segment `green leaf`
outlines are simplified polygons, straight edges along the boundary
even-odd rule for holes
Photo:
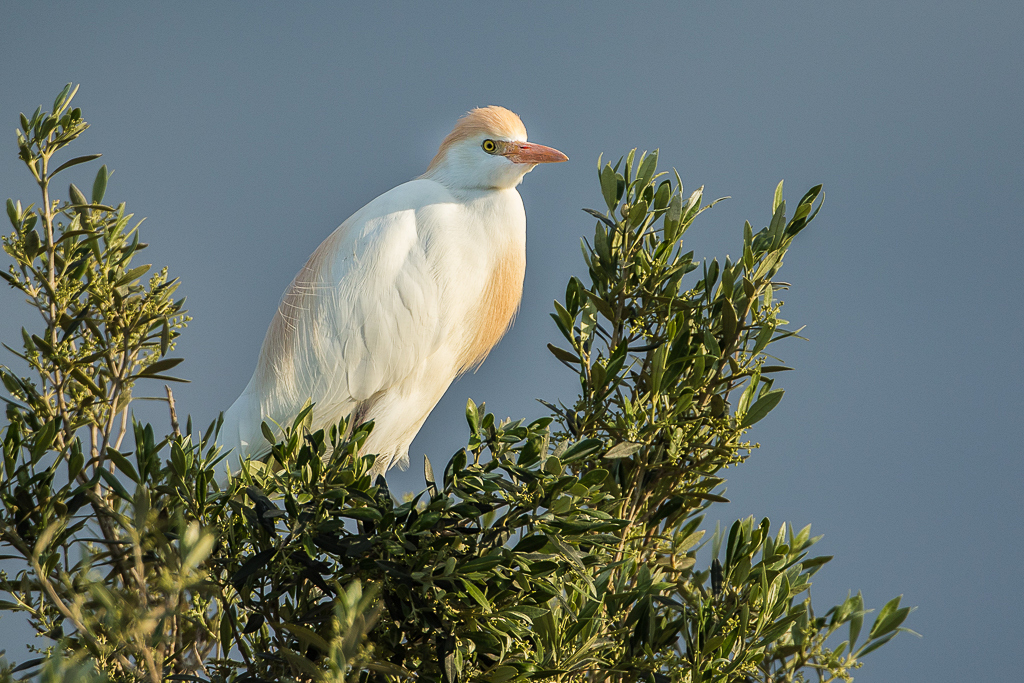
[[[567,464],[580,459],[598,450],[602,447],[602,442],[598,439],[583,439],[559,454],[561,461]]]
[[[432,467],[428,456],[424,453],[424,474],[425,482],[429,492],[430,497],[437,496],[437,489],[436,482]]]
[[[48,525],[39,535],[33,549],[33,557],[38,558],[50,543],[60,528],[64,526],[64,520],[56,520]]]
[[[601,171],[599,176],[602,193],[606,204],[612,213],[618,205],[618,184],[617,175],[614,171],[609,162]]]
[[[444,477],[446,485],[450,484],[454,477],[464,471],[467,461],[466,449],[461,449],[452,456],[445,469],[445,473]]]
[[[772,324],[766,322],[760,329],[755,339],[755,344],[751,351],[751,355],[756,355],[768,345],[775,328]]]
[[[378,661],[370,661],[361,665],[367,669],[376,673],[385,674],[394,677],[392,680],[402,679],[413,680],[417,676],[407,669],[394,663]]]
[[[55,99],[53,104],[52,111],[56,112],[60,110],[65,102],[65,99],[68,95],[72,87],[72,83],[67,83]]]
[[[276,444],[277,440],[273,433],[272,428],[265,422],[261,422],[261,431],[265,439],[271,444]]]
[[[468,425],[472,434],[475,435],[479,434],[479,416],[478,409],[474,401],[470,398],[467,400],[465,412]]]
[[[668,206],[671,196],[671,183],[669,180],[665,180],[660,183],[654,197],[653,208],[657,211],[665,208]]]
[[[628,216],[628,221],[631,226],[640,226],[648,212],[648,206],[647,202],[643,200],[640,200],[630,208]]]
[[[221,616],[220,621],[219,633],[221,639],[221,643],[228,644],[232,643],[232,622],[231,615],[226,613]]]
[[[659,150],[656,150],[645,156],[641,162],[637,175],[637,186],[639,190],[643,190],[650,182],[656,170],[658,159]]]
[[[318,668],[308,659],[304,656],[286,647],[280,647],[280,653],[291,665],[311,680],[320,680],[321,674]]]
[[[588,298],[605,318],[609,320],[615,320],[616,316],[610,304],[605,300],[599,296],[588,290],[584,290],[584,292]]]
[[[545,536],[539,535],[530,535],[521,539],[513,549],[514,552],[521,553],[532,553],[540,550],[547,545],[548,540]]]
[[[897,596],[886,604],[879,613],[873,625],[869,634],[869,638],[873,639],[881,637],[898,628],[913,608],[899,608],[899,604],[902,596]]]
[[[804,570],[819,567],[827,563],[832,560],[834,556],[820,556],[804,560],[800,563]]]
[[[682,216],[682,196],[677,193],[672,195],[668,208],[664,218],[664,224],[665,238],[666,242],[674,242],[678,235],[680,225]]]
[[[44,453],[50,449],[56,436],[58,426],[56,417],[48,422],[37,432],[32,450],[32,462],[36,462],[42,457]]]
[[[783,236],[783,230],[785,223],[785,203],[783,200],[776,209],[769,226],[769,234],[772,240],[772,247],[776,248],[781,244]],[[781,258],[781,251],[779,255]]]
[[[560,476],[564,470],[564,466],[558,456],[550,456],[544,461],[543,470],[544,472],[555,476]]]
[[[492,608],[490,603],[484,595],[474,583],[467,579],[462,579],[461,581],[466,590],[469,594],[486,612],[490,612]]]
[[[142,484],[137,485],[133,503],[135,512],[135,529],[141,534],[145,532],[148,518],[151,507],[151,498],[148,488]]]
[[[375,508],[369,507],[358,507],[356,508],[348,508],[338,513],[342,516],[362,521],[366,521],[379,522],[382,518],[381,512]]]
[[[702,539],[705,534],[705,530],[700,530],[692,533],[683,540],[676,548],[678,552],[684,552],[689,550],[697,544]]]
[[[69,186],[69,194],[72,204],[78,206],[85,206],[89,204],[83,193],[72,183]]]
[[[307,416],[312,412],[313,404],[307,400],[303,407],[292,421],[292,428],[293,432],[299,431]]]
[[[324,638],[309,628],[289,623],[281,623],[274,626],[287,631],[298,638],[304,650],[311,645],[315,647],[325,654],[330,651],[330,646]]]
[[[246,624],[242,632],[244,634],[250,634],[259,630],[265,622],[266,620],[264,615],[260,613],[256,613],[249,616],[246,622]]]
[[[823,205],[824,200],[824,196],[822,193],[822,199],[817,208],[807,217],[799,220],[795,220],[787,227],[786,232],[788,235],[793,236],[797,234],[814,220]],[[813,188],[805,195],[805,199],[811,196],[816,197],[822,186],[818,185]],[[802,199],[801,204],[804,204]]]
[[[268,548],[248,558],[230,578],[230,582],[237,587],[242,585],[246,579],[253,575],[260,569],[266,567],[269,562],[277,552],[277,548]]]
[[[107,397],[105,389],[96,384],[92,379],[88,377],[80,367],[76,367],[71,370],[72,377],[79,382],[87,387],[92,395],[105,401]]]
[[[705,329],[702,341],[708,353],[712,356],[714,360],[718,360],[722,358],[722,351],[716,339],[709,329]]]
[[[860,633],[863,624],[864,610],[863,600],[860,590],[856,596],[852,598],[855,602],[854,608],[855,612],[850,619],[849,626],[850,635],[849,639],[851,651],[853,650]]]
[[[706,266],[705,276],[704,280],[706,295],[710,298],[719,273],[720,267],[717,259],[713,259],[711,263]]]
[[[722,329],[723,341],[727,342],[732,340],[737,332],[738,320],[736,310],[729,298],[722,298]]]
[[[166,355],[169,349],[171,330],[169,322],[166,318],[163,322],[162,326],[160,342],[160,355],[162,356]]]
[[[739,427],[743,428],[748,427],[756,423],[765,417],[770,411],[776,407],[781,400],[784,393],[783,389],[778,389],[767,392],[760,397],[743,417]]]
[[[514,666],[502,665],[489,670],[484,679],[490,683],[504,683],[518,676],[519,672]]]
[[[855,653],[855,657],[860,658],[886,644],[895,636],[897,632],[893,632],[877,640],[870,641],[863,647]]]
[[[484,557],[476,558],[467,562],[457,569],[462,573],[481,572],[486,571],[502,563],[503,559],[500,555],[492,555]]]
[[[194,570],[204,561],[205,561],[214,547],[216,539],[213,533],[205,532],[201,534],[195,545],[191,547],[182,562],[183,567],[188,571]]]
[[[134,282],[151,269],[151,263],[133,268],[125,273],[117,282],[115,286],[120,287]]]
[[[631,457],[635,453],[643,446],[643,444],[630,442],[622,442],[617,444],[607,451],[603,457],[606,459],[619,459]]]
[[[44,118],[39,128],[39,133],[38,137],[41,139],[45,139],[58,125],[58,119],[51,114],[51,115]]]
[[[29,230],[25,233],[24,248],[26,254],[30,259],[36,256],[42,250],[41,241],[37,233],[33,230]]]
[[[785,366],[772,365],[770,366],[763,366],[761,369],[762,374],[767,374],[777,372],[781,372],[793,370],[793,368]]]
[[[109,176],[107,167],[104,163],[97,173],[93,186],[91,196],[92,201],[94,204],[98,204],[102,202],[104,197],[108,179]]]
[[[583,211],[598,219],[600,221],[607,226],[614,229],[616,227],[616,223],[607,216],[606,215],[592,209],[584,208]]]
[[[806,192],[797,205],[802,205],[807,204],[812,205],[822,190],[823,185],[820,184],[816,185]]]
[[[558,359],[564,362],[576,364],[580,364],[581,360],[577,355],[548,343],[547,347],[552,354]]]
[[[154,374],[152,375],[147,375],[146,378],[151,379],[168,382],[189,383],[191,382],[191,380],[160,374]]]
[[[581,312],[580,325],[580,341],[583,342],[590,338],[596,325],[597,310],[592,300],[588,298],[583,307]]]
[[[81,450],[74,450],[68,457],[68,462],[67,466],[68,472],[68,478],[69,482],[74,482],[83,468],[84,462],[84,455]]]
[[[558,316],[553,316],[559,325],[560,329],[568,339],[572,340],[572,329],[574,325],[574,315],[569,312],[561,303],[556,300],[553,303]]]
[[[747,388],[742,393],[736,409],[737,413],[744,414],[748,411],[749,407],[755,396],[760,382],[760,372],[755,371],[751,378]]]
[[[601,484],[607,478],[608,470],[598,468],[587,471],[579,480],[582,485],[590,487]]]
[[[114,491],[119,497],[128,502],[133,502],[133,498],[124,486],[116,476],[108,470],[100,467],[99,472],[100,475]]]
[[[762,633],[757,645],[762,646],[769,645],[789,629],[792,624],[800,618],[801,614],[792,614],[773,624]]]
[[[652,360],[651,375],[651,391],[655,394],[660,393],[662,386],[662,381],[670,348],[668,344],[661,344],[654,352]]]
[[[714,493],[698,491],[687,491],[685,495],[715,502],[727,503],[732,501],[724,497]]]
[[[101,154],[92,154],[74,158],[66,162],[50,173],[48,177],[52,178],[57,174],[63,170],[70,167],[96,159],[102,156]],[[82,201],[81,203],[84,204],[88,202]],[[98,199],[94,201],[98,203]],[[82,195],[83,200],[84,200],[84,195]]]
[[[456,652],[451,652],[446,657],[444,663],[444,667],[447,683],[458,683],[460,667],[458,665],[456,657]]]
[[[111,447],[107,447],[106,456],[116,465],[117,469],[127,475],[136,484],[140,484],[140,478],[133,465],[118,451]]]
[[[779,184],[778,184],[774,194],[772,209],[773,214],[775,214],[782,203],[783,199],[783,185],[784,181],[780,180]]]
[[[609,244],[609,237],[608,232],[603,224],[599,223],[595,225],[594,248],[602,266],[607,269],[611,266],[613,260]]]
[[[166,358],[155,362],[143,369],[138,375],[138,377],[147,377],[161,373],[178,365],[185,359],[179,358]]]
[[[8,198],[6,202],[6,208],[9,219],[12,225],[15,229],[20,229],[20,212],[12,199]]]

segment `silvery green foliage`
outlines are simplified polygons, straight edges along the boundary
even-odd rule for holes
[[[264,425],[272,452],[224,478],[216,423],[203,433],[172,418],[166,434],[128,420],[132,394],[179,362],[167,356],[187,318],[164,271],[146,281],[132,259],[143,246],[124,206],[104,205],[108,171],[100,168],[89,200],[72,184],[67,202],[50,199],[50,157],[86,129],[67,87],[49,112],[23,117],[18,145],[45,198],[40,208],[7,202],[14,231],[3,243],[14,264],[6,277],[43,316],[42,332],[25,331],[21,360],[33,377],[0,369],[9,396],[0,495],[0,542],[25,568],[3,579],[4,609],[24,612],[50,646],[4,677],[74,675],[96,680],[507,681],[775,681],[848,679],[863,655],[892,639],[910,610],[894,599],[862,630],[867,611],[859,594],[822,613],[808,597],[813,575],[832,558],[811,556],[811,532],[747,518],[705,539],[704,516],[711,504],[723,506],[721,469],[744,462],[754,447],[744,435],[782,400],[770,345],[795,334],[780,317],[778,269],[791,242],[816,214],[821,187],[811,188],[788,218],[780,183],[766,228],[744,227],[741,259],[700,261],[683,249],[683,236],[707,206],[700,190],[685,196],[678,178],[657,173],[657,153],[598,166],[605,211],[593,211],[595,235],[582,245],[588,278],[572,278],[552,317],[565,340],[549,350],[580,379],[580,395],[532,421],[498,422],[483,405],[467,402],[468,441],[437,477],[427,459],[424,492],[400,503],[369,472],[374,457],[359,448],[374,426],[346,424],[310,433],[310,406],[289,425]],[[696,566],[698,550],[711,541],[712,566]],[[135,446],[121,444],[130,427]]]

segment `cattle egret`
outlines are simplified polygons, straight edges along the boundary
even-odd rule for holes
[[[567,156],[552,148],[527,142],[526,130],[518,116],[503,107],[492,106],[472,110],[457,122],[422,176],[388,191],[361,208],[323,241],[287,288],[264,339],[256,369],[246,388],[225,414],[220,441],[240,454],[258,455],[270,449],[260,430],[263,420],[289,426],[308,400],[313,402],[313,429],[325,428],[350,415],[352,424],[375,421],[363,451],[378,455],[371,472],[375,477],[396,465],[406,467],[411,442],[454,378],[481,363],[511,324],[520,302],[525,271],[526,221],[522,199],[515,188],[537,164],[567,161]]]

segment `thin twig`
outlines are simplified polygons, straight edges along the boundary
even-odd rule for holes
[[[129,409],[127,405],[122,412],[121,417],[121,423],[118,437],[114,446],[115,450],[119,450],[122,442],[127,431],[127,418]]]
[[[96,652],[103,652],[98,642],[86,628],[84,624],[76,617],[58,595],[47,577],[43,572],[39,560],[38,552],[33,554],[30,560],[36,575],[36,577],[53,604],[66,620],[70,621],[83,638],[94,647]],[[114,655],[126,672],[131,671],[133,667],[129,661],[122,655],[118,653]]]
[[[170,413],[170,417],[173,433],[176,438],[180,438],[181,434],[178,419],[176,413],[176,407],[172,391],[169,385],[165,385]]]

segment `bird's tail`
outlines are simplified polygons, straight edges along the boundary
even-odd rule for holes
[[[228,459],[236,465],[243,457],[260,455],[270,448],[263,437],[261,427],[261,413],[258,401],[254,402],[251,394],[245,390],[223,415],[223,421],[217,442],[224,449],[232,449],[232,455]]]

